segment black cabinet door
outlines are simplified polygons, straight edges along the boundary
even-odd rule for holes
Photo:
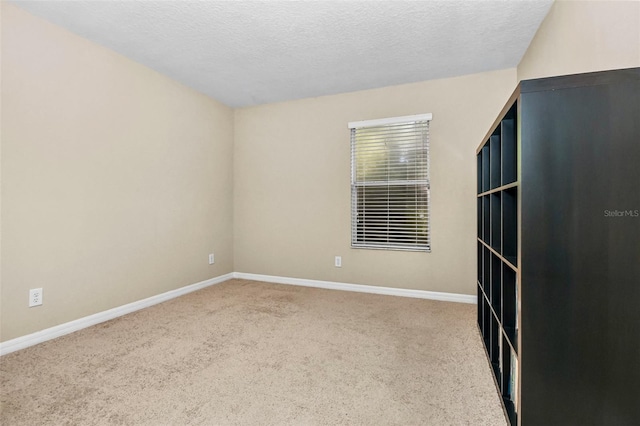
[[[604,84],[525,93],[521,96],[522,204],[522,356],[521,361],[522,425],[640,425],[640,214],[640,79],[625,78]]]

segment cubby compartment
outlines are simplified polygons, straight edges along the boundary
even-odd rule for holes
[[[491,304],[496,315],[500,315],[501,311],[502,291],[501,292],[502,270],[502,262],[495,254],[491,254]]]
[[[483,314],[482,313],[483,319],[483,324],[482,328],[483,334],[483,339],[486,347],[489,352],[490,350],[491,338],[490,334],[490,330],[491,324],[490,326],[492,316],[490,307],[486,298],[483,298],[482,306]]]
[[[490,244],[493,249],[500,253],[501,251],[501,243],[502,235],[501,218],[502,213],[501,204],[501,193],[499,192],[489,194],[490,200],[490,221],[491,225],[490,234]]]
[[[478,255],[477,262],[477,275],[478,283],[480,287],[484,288],[483,271],[483,257],[484,247],[482,243],[478,241],[477,244],[477,257]]]
[[[518,236],[517,225],[517,188],[513,187],[501,192],[502,196],[502,248],[501,252],[503,257],[513,265],[517,265],[518,246],[517,241]]]
[[[516,425],[516,409],[517,393],[516,391],[518,370],[517,369],[517,357],[509,345],[505,337],[503,337],[501,352],[501,361],[502,379],[500,385],[502,397],[507,415],[512,425]]]
[[[501,369],[503,373],[502,376],[502,380],[500,383],[500,388],[502,397],[505,398],[508,396],[508,389],[510,378],[510,356],[511,350],[509,345],[505,336],[503,336],[502,346],[501,350]]]
[[[500,127],[499,125],[494,133],[490,138],[489,146],[490,148],[490,189],[494,189],[501,186],[501,142]]]
[[[490,316],[490,354],[491,364],[495,375],[497,380],[499,384],[501,379],[500,372],[500,360],[501,334],[499,325],[498,321],[492,313]]]
[[[477,201],[477,235],[479,239],[483,239],[483,224],[482,217],[483,219],[482,211],[483,213],[482,204],[482,198],[478,196]]]
[[[483,193],[482,184],[482,173],[483,169],[482,158],[482,152],[480,152],[477,156],[477,192],[479,195],[482,191]]]
[[[480,286],[478,284],[477,293],[477,321],[481,334],[484,334],[483,325],[483,298],[484,298],[482,290]]]
[[[490,244],[491,219],[490,214],[491,207],[490,204],[490,195],[486,195],[482,197],[483,203],[483,232],[482,239],[485,243]]]
[[[517,274],[510,266],[503,264],[502,267],[502,312],[501,321],[505,334],[512,346],[517,352],[518,320],[518,305]]]
[[[483,250],[483,286],[485,293],[488,298],[490,295],[490,290],[491,268],[491,259],[492,253],[488,248],[484,247]]]
[[[489,145],[484,146],[481,151],[482,171],[482,192],[490,191],[490,182],[489,178],[490,164],[490,158]]]
[[[506,185],[517,181],[517,145],[516,118],[517,106],[515,103],[501,122],[501,164],[502,168],[501,179],[501,184]]]

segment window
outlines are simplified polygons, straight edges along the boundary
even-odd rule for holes
[[[351,137],[352,248],[362,248],[430,251],[429,206],[429,125],[431,114],[418,115],[349,123]]]

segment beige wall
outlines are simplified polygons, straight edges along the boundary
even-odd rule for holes
[[[235,270],[240,272],[467,294],[475,294],[476,219],[475,210],[475,149],[516,86],[516,69],[511,69],[467,76],[241,109],[235,111],[234,178],[234,250]],[[350,249],[350,150],[348,122],[413,114],[434,113],[431,125],[432,253]],[[343,268],[334,268],[334,255],[342,256]]]
[[[507,70],[236,110],[230,109],[159,74],[3,2],[0,11],[1,40],[0,225],[0,342],[232,271],[469,294],[475,293],[475,173],[474,150],[520,79],[626,67],[640,66],[640,2],[592,1],[556,1],[517,69]],[[435,114],[431,127],[432,177],[432,254],[350,249],[349,136],[346,122],[428,112]],[[44,306],[27,308],[28,288],[44,287]],[[205,258],[214,250],[217,264],[209,267]],[[333,256],[343,256],[343,268],[333,267]]]
[[[2,324],[2,263],[2,223],[2,193],[1,189],[2,187],[2,132],[1,130],[3,126],[2,117],[1,86],[2,87],[2,35],[3,31],[2,27],[3,17],[3,8],[0,2],[0,341],[2,341],[2,336],[1,332]]]
[[[640,66],[640,1],[568,1],[556,0],[521,61],[518,67],[518,80],[535,78]]]
[[[1,166],[2,214],[1,341],[13,338],[233,271],[232,228],[232,172],[233,114],[232,110],[147,68],[2,2],[2,147]],[[29,288],[44,288],[44,306],[27,308]],[[206,255],[214,250],[217,264],[209,267]]]

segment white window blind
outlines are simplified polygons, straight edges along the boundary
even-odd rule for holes
[[[349,123],[351,136],[352,247],[365,248],[430,251],[429,204],[430,187],[429,180],[429,125],[431,114],[419,115]]]

